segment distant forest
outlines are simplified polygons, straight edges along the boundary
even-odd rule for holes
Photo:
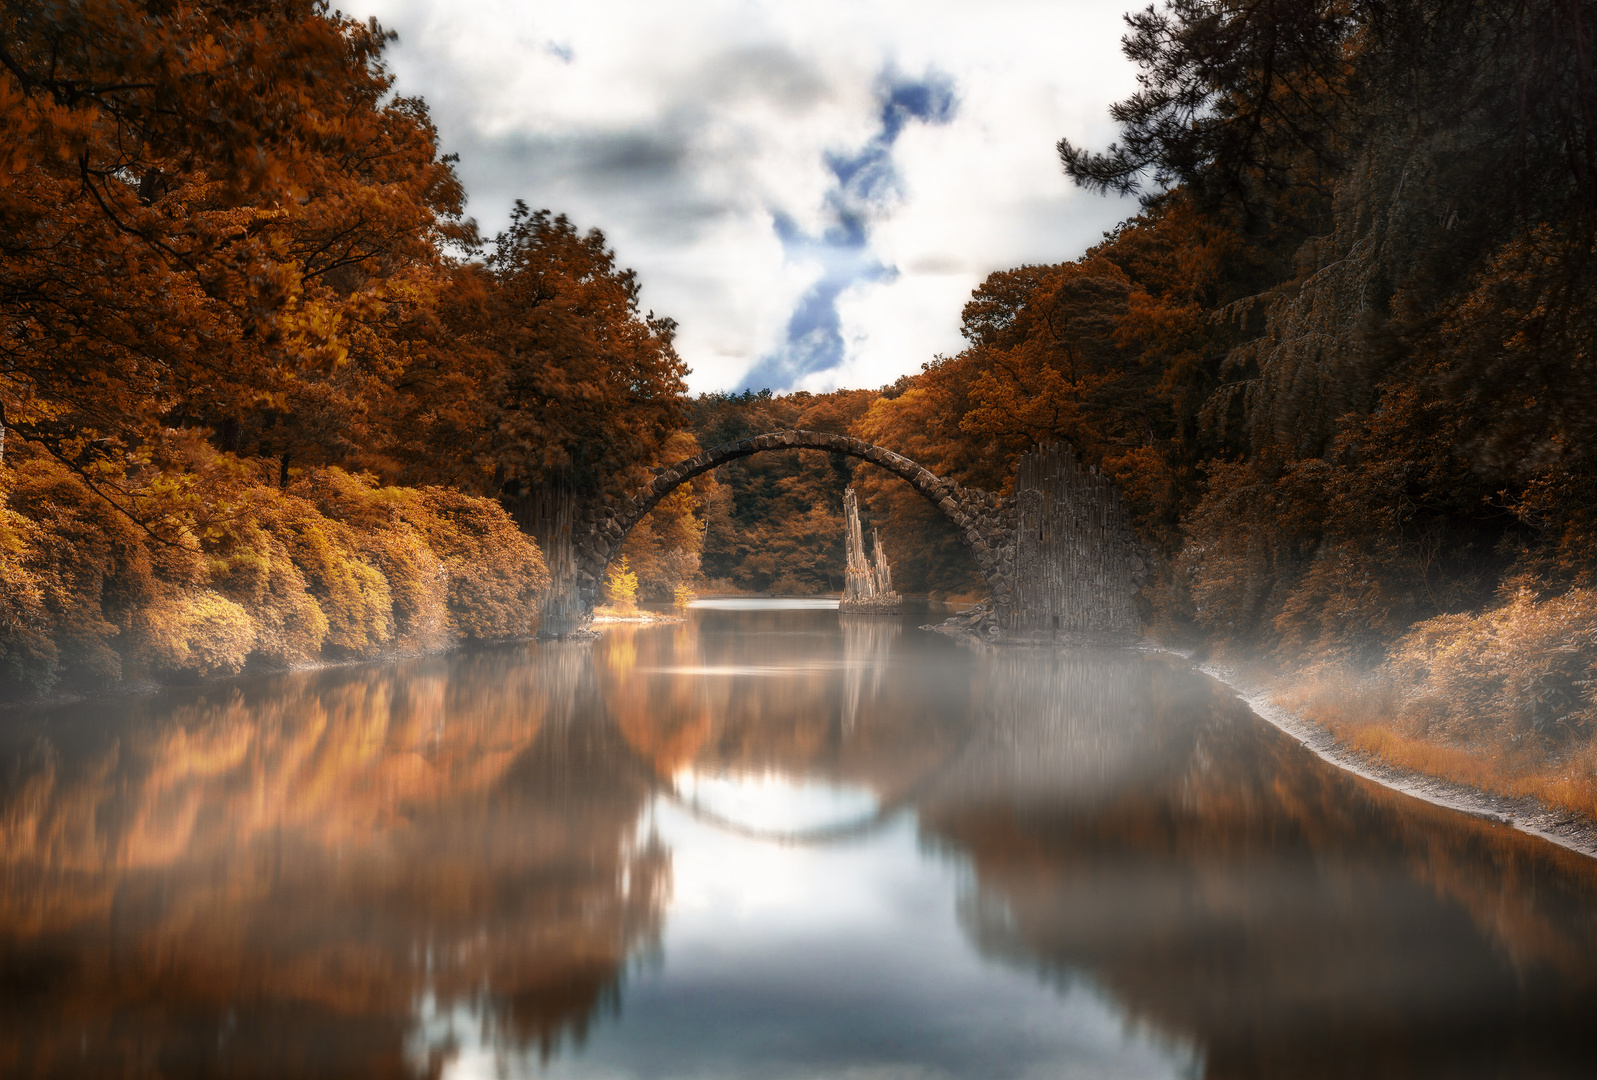
[[[1146,625],[1163,641],[1430,678],[1446,704],[1550,744],[1593,732],[1597,587],[1597,4],[1586,0],[1176,0],[1129,16],[1124,46],[1141,86],[1111,111],[1121,135],[1102,149],[1058,143],[1062,170],[1089,191],[1141,194],[1141,211],[1077,260],[992,273],[964,307],[964,348],[879,391],[687,396],[670,320],[640,310],[636,277],[618,266],[601,233],[522,205],[498,236],[479,236],[422,101],[400,96],[382,62],[388,34],[307,1],[176,6],[145,0],[49,5],[4,0],[0,22],[0,397],[1,417],[0,660],[11,694],[413,650],[530,633],[547,572],[531,539],[550,491],[617,494],[699,448],[777,426],[846,432],[892,448],[959,482],[1002,491],[1025,447],[1062,440],[1120,484],[1159,567],[1143,598]],[[857,484],[906,591],[979,597],[980,583],[958,537],[902,482],[851,460],[807,453],[747,458],[676,492],[626,545],[647,596],[684,584],[809,593],[841,587],[841,487]]]

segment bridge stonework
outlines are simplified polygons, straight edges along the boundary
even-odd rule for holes
[[[574,580],[564,586],[576,590],[577,608],[588,614],[599,600],[606,568],[631,529],[676,487],[727,462],[762,452],[803,449],[843,454],[868,461],[904,479],[959,528],[986,583],[1000,636],[1037,641],[1055,626],[1067,632],[1054,637],[1076,639],[1096,636],[1117,640],[1136,635],[1134,610],[1129,605],[1144,572],[1139,546],[1128,530],[1118,497],[1103,479],[1071,489],[1071,511],[1049,517],[1056,531],[1093,521],[1093,539],[1075,544],[1059,544],[1049,532],[1045,552],[1038,547],[1035,531],[1022,528],[1035,514],[1039,496],[1023,487],[1008,499],[940,477],[905,456],[853,437],[806,430],[781,430],[726,443],[661,470],[643,490],[616,503],[603,503],[581,511],[572,527]],[[1061,588],[1051,587],[1040,600],[1022,595],[1025,586],[1040,580],[1096,589],[1103,598],[1066,600]],[[1038,576],[1044,559],[1092,557],[1102,565]],[[1039,609],[1038,604],[1070,604],[1068,611],[1055,612]],[[1057,478],[1066,475],[1058,465],[1047,475]],[[545,627],[545,632],[562,632],[576,627]]]

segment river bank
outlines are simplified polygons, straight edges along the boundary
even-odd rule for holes
[[[1310,698],[1310,688],[1279,679],[1273,680],[1224,663],[1194,659],[1192,651],[1168,648],[1151,642],[1144,647],[1181,657],[1200,671],[1231,688],[1255,714],[1298,741],[1328,763],[1402,793],[1550,840],[1559,845],[1597,859],[1597,822],[1592,816],[1525,793],[1507,793],[1394,762],[1358,743],[1370,739],[1349,738],[1282,701]],[[997,629],[990,604],[977,604],[925,629],[979,645],[994,646]],[[1375,744],[1392,741],[1397,735],[1379,724],[1365,724],[1358,735],[1378,734]],[[1452,750],[1449,755],[1476,766],[1482,764],[1463,750]]]
[[[683,617],[680,613],[655,611],[640,607],[630,611],[601,606],[595,609],[590,620],[590,625],[624,624],[639,625],[655,625],[683,622]]]
[[[1294,738],[1326,762],[1394,790],[1437,805],[1494,821],[1597,859],[1597,821],[1529,795],[1509,795],[1392,764],[1338,736],[1326,726],[1278,702],[1293,689],[1286,683],[1273,685],[1222,663],[1194,661],[1190,653],[1163,649],[1190,661],[1194,667],[1232,689],[1262,719]]]

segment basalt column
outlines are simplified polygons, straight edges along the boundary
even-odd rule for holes
[[[865,554],[856,493],[851,487],[845,490],[844,500],[847,558],[844,592],[839,607],[841,613],[878,614],[897,614],[901,605],[899,595],[892,590],[890,570],[877,533],[873,530],[874,558],[868,560]]]
[[[1117,488],[1095,469],[1082,469],[1069,450],[1058,445],[1038,448],[1022,457],[1017,469],[1014,517],[1015,569],[1014,601],[1007,619],[999,618],[1002,631],[1010,640],[1103,643],[1130,642],[1140,637],[1141,627],[1133,598],[1145,572],[1141,548],[1130,529],[1128,516]]]
[[[586,624],[591,606],[580,593],[581,577],[574,540],[580,524],[577,515],[578,501],[574,492],[565,485],[547,485],[531,489],[512,503],[512,513],[522,530],[532,535],[539,546],[552,580],[540,603],[539,635],[547,637],[563,636],[580,629]]]

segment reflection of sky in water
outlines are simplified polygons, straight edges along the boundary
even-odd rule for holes
[[[673,780],[676,793],[684,801],[725,820],[752,829],[796,832],[843,824],[873,815],[879,806],[876,796],[869,788],[793,778],[777,773],[708,773],[692,768],[680,771]]]
[[[473,650],[442,658],[262,678],[9,715],[0,727],[0,1065],[6,1077],[166,1075],[391,1075],[401,1053],[419,1075],[606,1077],[953,1077],[1336,1075],[1590,1076],[1597,1053],[1597,864],[1487,823],[1414,802],[1340,775],[1175,661],[1145,654],[968,649],[893,621],[851,621],[819,608],[769,613],[783,602],[743,599],[744,607],[588,642]]]
[[[508,1060],[484,1042],[481,1016],[464,1007],[443,1014],[428,1000],[418,1004],[418,1039],[459,1048],[443,1075],[454,1080],[515,1076],[635,1078],[664,1077],[1037,1078],[1067,1076],[1126,1078],[1195,1076],[1202,1071],[1198,1055],[1128,1022],[1120,1008],[1084,976],[1049,986],[1028,972],[980,958],[956,919],[959,898],[973,888],[967,863],[921,844],[915,824],[905,817],[862,842],[827,845],[782,845],[739,837],[662,800],[655,807],[652,824],[672,854],[674,889],[660,950],[629,977],[620,1014],[599,1021],[582,1049],[567,1047],[545,1063],[532,1056]],[[865,806],[861,793],[763,778],[742,783],[696,778],[697,791],[743,788],[735,797],[771,816]]]
[[[827,610],[836,610],[840,604],[838,598],[772,598],[750,597],[701,598],[692,602],[689,607],[696,609],[739,611]]]

